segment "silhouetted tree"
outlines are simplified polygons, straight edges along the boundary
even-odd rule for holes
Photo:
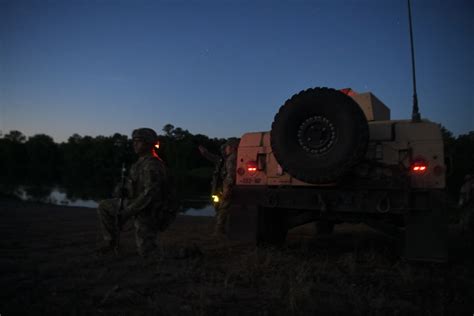
[[[60,160],[59,157],[58,146],[49,135],[42,134],[38,134],[28,138],[25,145],[28,156],[28,171],[30,179],[33,183],[50,183],[57,182],[58,168]]]
[[[172,135],[175,139],[180,140],[190,136],[192,136],[189,132],[188,130],[183,130],[182,128],[178,127],[173,130]]]
[[[28,176],[28,156],[24,142],[26,138],[20,131],[11,131],[0,140],[0,165],[1,183],[4,188],[8,187],[9,189],[17,185],[25,182]]]
[[[9,140],[13,142],[22,143],[24,143],[26,140],[26,136],[21,133],[22,132],[15,130],[13,130],[4,136],[4,138]]]
[[[166,124],[163,128],[162,131],[165,132],[165,136],[172,137],[173,134],[172,133],[174,129],[174,125],[170,124]]]

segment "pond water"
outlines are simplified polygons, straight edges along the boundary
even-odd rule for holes
[[[25,201],[33,201],[54,204],[54,205],[71,206],[82,207],[97,208],[98,201],[91,199],[70,198],[67,193],[67,190],[56,187],[45,190],[43,187],[41,195],[35,194],[30,194],[32,188],[24,187],[18,187],[13,194]],[[183,202],[181,206],[182,214],[192,216],[214,216],[216,212],[206,196],[189,196],[182,199]]]

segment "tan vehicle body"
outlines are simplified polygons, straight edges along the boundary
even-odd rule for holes
[[[239,218],[252,228],[249,214],[265,212],[271,214],[284,214],[284,227],[289,228],[312,221],[340,223],[340,222],[392,223],[398,222],[407,239],[416,239],[406,243],[405,255],[413,259],[423,259],[444,260],[446,256],[444,232],[443,219],[439,215],[426,217],[434,206],[434,197],[439,198],[446,184],[446,171],[443,142],[440,125],[426,120],[415,122],[408,120],[390,120],[390,109],[371,93],[356,94],[350,90],[347,94],[357,103],[362,110],[368,122],[369,136],[367,148],[363,162],[353,167],[350,178],[330,183],[314,184],[299,180],[283,169],[272,151],[271,132],[258,132],[246,133],[241,137],[237,157],[236,194],[234,201],[234,222],[230,225],[232,229],[230,235],[238,236]],[[255,215],[255,235],[258,242],[262,221],[269,221],[268,216]],[[419,239],[429,240],[431,244],[419,243]],[[245,220],[243,214],[248,214]]]
[[[392,176],[392,167],[402,167],[409,171],[412,162],[418,157],[423,157],[427,163],[427,171],[421,175],[411,172],[411,188],[428,189],[445,189],[445,169],[442,137],[439,125],[428,121],[414,124],[410,121],[376,121],[369,122],[370,136],[369,149],[367,153],[367,159],[378,161],[385,165],[380,171],[386,176]],[[302,186],[322,186],[303,182],[284,172],[272,153],[270,142],[270,132],[255,132],[242,135],[238,152],[237,168],[245,171],[245,174],[237,174],[236,185],[260,185],[277,186],[281,185]],[[264,155],[266,168],[252,173],[246,171],[246,166],[249,161],[256,161],[259,154]]]

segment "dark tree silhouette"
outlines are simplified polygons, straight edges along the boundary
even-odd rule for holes
[[[4,138],[16,143],[24,143],[26,140],[26,136],[24,136],[21,132],[16,130],[13,130],[4,136]]]
[[[49,183],[57,182],[58,178],[58,167],[60,164],[60,156],[58,150],[58,146],[49,135],[42,134],[38,134],[31,137],[29,137],[25,144],[26,150],[28,157],[28,172],[31,182],[40,184],[43,183]]]
[[[165,132],[165,136],[171,137],[173,135],[172,133],[174,129],[174,125],[170,124],[166,124],[163,128],[163,132]]]

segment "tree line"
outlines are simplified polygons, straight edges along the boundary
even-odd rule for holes
[[[50,135],[40,134],[28,137],[19,131],[14,130],[0,137],[0,192],[9,193],[19,185],[29,185],[39,187],[58,185],[79,192],[77,198],[101,198],[109,195],[110,189],[119,181],[122,162],[129,166],[135,161],[131,140],[128,136],[117,133],[111,136],[81,136],[75,133],[66,142],[55,143]],[[184,129],[166,123],[159,136],[160,146],[158,153],[175,176],[181,190],[207,192],[213,169],[213,165],[201,156],[197,148],[201,144],[213,152],[218,153],[221,145],[227,140],[222,138],[213,138],[200,134],[195,135]],[[474,131],[455,137],[448,129],[442,128],[448,165],[448,174],[447,178],[448,190],[452,197],[456,196],[466,174],[474,174]]]
[[[124,162],[128,169],[136,159],[130,137],[117,133],[111,136],[81,136],[75,133],[65,142],[57,143],[49,136],[41,133],[27,138],[21,131],[14,130],[0,137],[0,193],[10,193],[20,185],[40,187],[59,186],[78,192],[76,198],[103,198],[110,194],[110,191],[119,180],[121,167]],[[213,138],[200,134],[195,135],[184,129],[167,124],[163,127],[159,140],[160,146],[158,153],[165,163],[175,176],[178,186],[186,184],[186,189],[191,190],[198,189],[202,191],[208,189],[214,166],[207,160],[201,156],[198,150],[198,145],[203,145],[212,152],[218,153],[221,145],[227,140],[222,138]]]

